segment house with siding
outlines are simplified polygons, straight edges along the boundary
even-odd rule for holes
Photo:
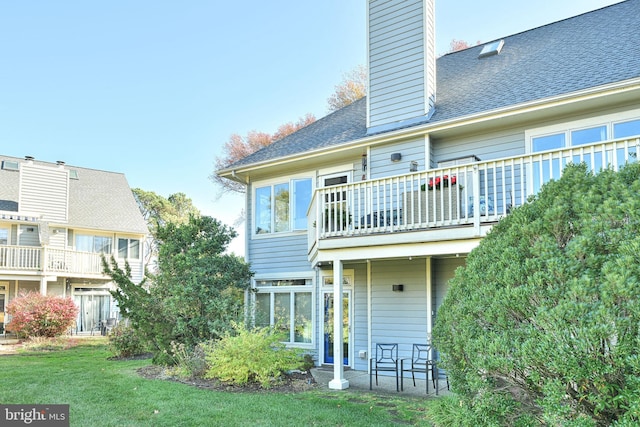
[[[119,310],[109,292],[115,285],[102,271],[101,255],[114,256],[118,262],[130,262],[133,280],[140,281],[143,276],[143,243],[148,230],[124,174],[71,166],[60,161],[55,163],[38,161],[31,157],[19,158],[0,155],[0,327],[4,333],[5,323],[11,322],[5,314],[6,304],[23,292],[35,291],[44,294],[72,297],[80,309],[77,321],[77,332],[91,331],[100,321],[119,316]]]
[[[435,58],[433,0],[368,0],[368,96],[217,172],[221,176],[246,184],[246,257],[255,272],[251,305],[257,324],[278,325],[288,334],[287,343],[313,354],[318,365],[333,365],[332,389],[348,388],[343,367],[366,371],[377,343],[399,343],[400,358],[411,356],[412,343],[428,343],[450,277],[497,221],[538,192],[545,182],[559,177],[568,162],[585,162],[593,171],[637,161],[640,139],[640,0],[629,0]]]

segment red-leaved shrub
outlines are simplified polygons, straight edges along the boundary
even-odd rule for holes
[[[74,323],[79,310],[72,299],[49,295],[42,295],[37,292],[22,293],[7,305],[6,310],[11,319],[6,328],[8,332],[12,332],[23,337],[54,337],[64,334]]]

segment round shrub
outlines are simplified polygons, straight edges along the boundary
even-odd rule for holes
[[[112,329],[109,335],[109,346],[112,352],[118,357],[131,357],[148,353],[148,347],[138,332],[132,327],[127,325],[123,322],[122,322]]]
[[[572,426],[637,425],[640,421],[640,365],[638,355],[640,344],[640,195],[640,164],[634,163],[617,172],[606,170],[594,175],[583,165],[566,167],[561,179],[546,184],[537,196],[499,222],[469,255],[465,266],[457,270],[439,312],[434,330],[434,341],[441,353],[453,387],[459,398],[459,406],[474,416],[468,422],[480,425],[525,425],[535,418],[535,424]]]
[[[283,376],[284,372],[300,368],[302,364],[302,358],[297,349],[290,349],[280,342],[282,337],[269,327],[250,330],[240,326],[236,327],[237,336],[228,334],[218,341],[205,348],[206,358],[209,368],[204,377],[216,379],[238,385],[243,385],[249,383],[258,383],[266,389]]]
[[[7,331],[14,333],[21,337],[55,337],[66,333],[75,323],[79,310],[72,299],[49,295],[43,295],[37,292],[22,293],[8,304],[6,308],[7,313],[11,318],[10,322],[6,327]]]

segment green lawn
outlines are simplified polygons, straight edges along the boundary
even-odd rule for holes
[[[103,340],[81,340],[79,345],[66,350],[0,356],[0,371],[2,375],[0,391],[0,402],[7,404],[69,404],[71,425],[78,426],[345,426],[430,425],[425,416],[426,399],[383,396],[345,391],[315,391],[296,393],[231,393],[199,389],[191,386],[169,381],[145,379],[136,374],[136,368],[150,364],[149,360],[127,361],[108,360],[110,354]]]

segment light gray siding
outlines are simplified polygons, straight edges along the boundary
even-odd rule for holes
[[[249,240],[249,260],[252,270],[260,274],[269,273],[303,271],[308,271],[312,269],[310,263],[307,259],[307,232],[300,234],[288,234],[285,236],[276,236]]]
[[[398,143],[381,146],[377,146],[371,149],[371,156],[370,177],[373,179],[408,173],[412,161],[418,162],[418,170],[425,170],[425,146],[424,139],[418,138]],[[391,156],[394,153],[401,153],[401,160],[397,162],[391,162]]]
[[[407,259],[398,259],[391,261],[380,261],[372,262],[372,347],[369,352],[372,357],[375,353],[375,344],[380,343],[399,343],[399,357],[411,357],[412,343],[427,343],[427,319],[426,268],[424,259],[411,261]],[[392,284],[403,284],[404,289],[401,293],[392,291]]]
[[[433,154],[431,167],[436,167],[438,162],[446,160],[464,157],[474,155],[483,160],[487,160],[522,154],[525,152],[524,132],[524,128],[512,128],[489,133],[471,135],[453,140],[438,140],[432,141]]]
[[[465,264],[466,257],[462,257],[439,259],[433,260],[433,284],[432,288],[433,296],[432,300],[433,304],[432,310],[434,314],[434,322],[437,315],[437,312],[447,293],[449,286],[448,281],[455,275],[455,269]]]
[[[53,221],[66,222],[68,215],[69,182],[67,169],[62,168],[44,167],[35,165],[23,164],[20,171],[19,210],[24,212],[42,215],[42,219],[48,221]]]
[[[352,366],[357,370],[367,370],[369,353],[368,349],[368,337],[367,330],[368,326],[367,307],[367,268],[366,264],[347,265],[344,268],[354,269],[355,276],[354,279],[354,287],[352,299],[353,309],[353,317],[351,320],[351,325],[353,333],[351,344],[353,348],[354,361]],[[363,359],[359,358],[359,350],[367,350],[367,358]]]
[[[18,244],[22,246],[40,246],[38,226],[34,224],[32,225],[19,225],[18,230]]]
[[[432,90],[425,76],[428,74],[435,77],[435,66],[425,65],[425,9],[423,0],[389,1],[378,0],[370,0],[369,5],[369,101],[368,112],[369,127],[380,126],[424,116],[430,108],[427,94]],[[427,6],[427,12],[431,9]]]

